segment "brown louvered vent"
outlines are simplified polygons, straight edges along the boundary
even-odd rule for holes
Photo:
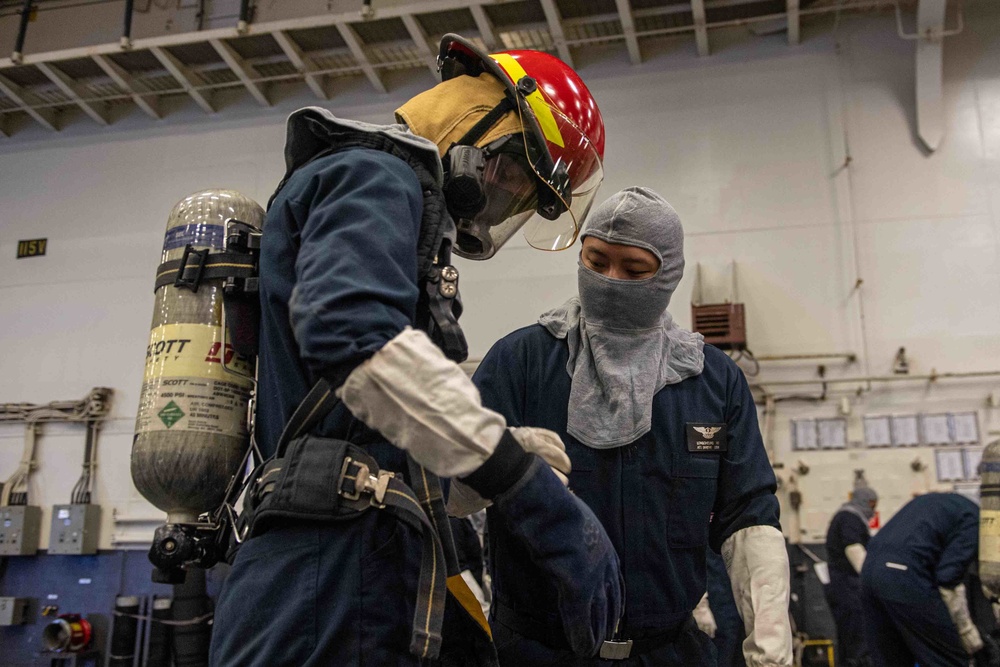
[[[724,350],[741,350],[746,348],[746,332],[744,308],[744,303],[724,303],[718,304],[692,305],[692,316],[693,330],[702,334],[706,342]]]

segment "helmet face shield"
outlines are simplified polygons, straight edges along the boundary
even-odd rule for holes
[[[540,122],[548,144],[558,142],[559,151],[541,151],[530,141],[525,142],[527,158],[538,181],[538,205],[536,213],[524,226],[524,234],[527,241],[534,248],[553,251],[566,249],[574,243],[603,179],[602,161],[596,149],[583,132],[558,109],[546,103],[550,120],[550,129]],[[553,162],[551,155],[560,155]],[[538,105],[532,104],[533,111]]]

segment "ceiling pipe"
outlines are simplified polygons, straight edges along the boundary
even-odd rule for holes
[[[14,49],[10,59],[15,63],[20,64],[23,60],[23,48],[25,40],[28,21],[29,23],[33,0],[25,0],[24,4],[22,8],[20,21]]]
[[[239,19],[237,25],[237,32],[242,35],[247,33],[248,31],[252,13],[251,0],[241,0],[239,15]]]
[[[796,354],[776,355],[763,355],[753,357],[758,361],[786,361],[805,360],[828,359],[843,359],[848,363],[854,363],[857,359],[857,355],[852,352],[846,352],[843,353]]]
[[[124,12],[124,24],[123,33],[120,44],[122,49],[125,50],[131,49],[132,45],[131,37],[132,21],[133,16],[134,0],[126,0]]]
[[[842,378],[823,378],[804,380],[790,380],[756,383],[762,387],[792,386],[863,383],[878,382],[924,381],[933,383],[940,380],[951,379],[994,377],[1000,376],[1000,370],[985,371],[956,372],[940,373],[933,371],[929,374],[917,375],[866,376]]]

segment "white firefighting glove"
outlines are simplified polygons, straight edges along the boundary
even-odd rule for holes
[[[525,451],[536,454],[546,462],[564,485],[568,485],[568,475],[571,470],[571,462],[565,451],[565,445],[555,432],[545,429],[533,427],[509,427],[510,432]],[[446,509],[451,516],[464,517],[490,506],[491,502],[483,498],[472,489],[457,479],[452,480]]]
[[[718,627],[709,603],[707,591],[692,612],[692,614],[699,629],[711,638],[715,637]]]
[[[845,555],[855,571],[860,575],[867,553],[865,547],[859,543],[855,543],[847,546],[845,549]]]
[[[789,615],[789,566],[783,535],[775,527],[758,525],[741,529],[728,538],[722,545],[722,553],[739,612],[744,622],[747,637],[743,644],[744,656],[748,667],[790,667],[793,663],[793,649]]]
[[[568,486],[568,476],[571,472],[572,464],[565,450],[565,446],[558,434],[547,429],[531,427],[510,428],[511,433],[525,451],[538,455],[548,464],[564,486]]]
[[[948,610],[950,616],[957,629],[964,649],[970,656],[983,648],[984,644],[979,632],[971,618],[964,583],[952,588],[939,587],[940,594]]]
[[[413,459],[437,475],[445,477],[464,476],[478,469],[493,453],[506,427],[504,416],[482,407],[479,392],[459,366],[447,358],[425,333],[408,327],[354,370],[336,393],[354,416],[383,435],[394,445],[409,452]]]

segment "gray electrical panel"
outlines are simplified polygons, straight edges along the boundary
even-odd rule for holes
[[[0,507],[0,556],[12,556],[33,555],[37,554],[40,536],[41,508],[36,506],[14,505]]]
[[[100,522],[100,506],[91,504],[53,505],[51,529],[48,550],[48,554],[88,555],[97,553],[98,537]]]
[[[26,620],[28,603],[28,598],[0,597],[0,626],[6,626],[23,624]]]

